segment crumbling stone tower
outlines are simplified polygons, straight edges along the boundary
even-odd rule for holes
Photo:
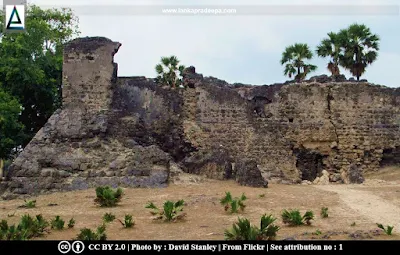
[[[85,106],[86,110],[91,113],[97,113],[110,110],[112,96],[112,85],[115,81],[117,77],[117,65],[113,60],[114,55],[118,52],[121,44],[117,42],[113,42],[104,38],[92,37],[70,42],[64,49],[63,82],[63,103],[64,107],[69,107],[73,105],[78,106]]]
[[[112,95],[112,87],[117,77],[117,65],[113,60],[114,55],[122,44],[103,38],[92,37],[94,38],[85,38],[74,41],[66,45],[64,52],[63,79],[63,109],[69,108],[71,116],[65,118],[71,128],[60,130],[68,133],[64,134],[59,134],[70,138],[74,137],[76,138],[89,136],[105,132],[107,128],[107,117],[110,110]]]
[[[64,50],[63,81],[63,106],[52,115],[44,126],[35,136],[9,168],[5,181],[0,183],[0,194],[6,199],[32,194],[69,190],[84,189],[101,185],[140,187],[150,187],[167,185],[169,170],[169,156],[155,146],[143,147],[136,144],[122,144],[127,138],[116,139],[108,130],[111,125],[109,120],[113,113],[111,106],[117,78],[117,64],[112,61],[121,44],[102,37],[92,37],[90,38],[78,38],[65,45]],[[119,130],[119,127],[110,129]]]

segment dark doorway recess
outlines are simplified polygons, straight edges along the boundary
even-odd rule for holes
[[[322,171],[323,169],[323,160],[324,156],[321,154],[315,151],[310,150],[303,147],[301,148],[292,149],[297,158],[296,163],[296,167],[300,170],[301,174],[301,179],[303,180],[314,181],[316,177],[318,177]]]
[[[396,146],[395,148],[388,148],[383,150],[383,154],[382,159],[380,162],[380,166],[383,167],[387,166],[400,165],[400,146]]]

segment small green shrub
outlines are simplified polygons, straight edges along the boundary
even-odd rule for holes
[[[48,225],[48,222],[43,218],[42,214],[36,215],[35,219],[33,218],[28,214],[21,216],[21,220],[17,228],[17,229],[22,231],[28,240],[29,239],[35,237],[41,236],[45,230],[45,229]]]
[[[133,221],[133,216],[128,214],[126,216],[125,214],[124,221],[124,222],[118,219],[121,224],[126,228],[130,228],[134,226],[135,224],[134,219]]]
[[[265,215],[265,214],[261,217],[260,228],[250,224],[249,220],[245,218],[238,218],[238,222],[234,223],[231,229],[225,230],[224,235],[226,240],[275,240],[278,231],[279,231],[280,227],[273,224],[276,219],[271,215]]]
[[[105,213],[103,216],[103,220],[105,223],[109,223],[115,220],[116,216],[111,213]]]
[[[69,221],[67,226],[69,227],[67,228],[73,228],[74,227],[76,222],[75,222],[74,218],[71,218]]]
[[[168,222],[175,221],[183,219],[186,215],[186,213],[183,213],[184,204],[184,200],[180,200],[176,202],[174,202],[167,200],[169,201],[164,202],[162,210],[161,210],[151,202],[148,203],[144,208],[151,209],[150,213],[155,216],[157,216],[153,219],[163,219]]]
[[[257,197],[261,198],[264,198],[266,196],[265,192],[264,194],[261,194]]]
[[[354,222],[349,226],[356,226],[356,222]]]
[[[261,234],[264,238],[263,239],[271,240],[275,240],[278,230],[279,232],[280,227],[276,225],[272,224],[276,221],[276,218],[271,215],[268,215],[268,217],[265,213],[261,218],[260,229]]]
[[[36,206],[36,200],[27,200],[25,198],[24,202],[24,205],[19,206],[19,208],[35,208]]]
[[[321,210],[320,214],[322,218],[327,218],[329,216],[328,213],[328,208],[326,207],[322,207]]]
[[[313,234],[317,235],[321,235],[322,233],[318,228]]]
[[[37,215],[36,216],[36,223],[38,227],[38,235],[41,235],[41,233],[45,232],[46,228],[50,225],[49,224],[44,218],[41,214]]]
[[[392,235],[392,231],[394,227],[395,226],[389,226],[389,225],[385,228],[382,224],[376,223],[378,227],[384,231],[384,233],[386,233],[388,235]]]
[[[62,230],[64,227],[65,222],[58,214],[51,222],[51,229]]]
[[[284,224],[287,224],[291,226],[295,226],[302,225],[303,223],[302,217],[299,210],[284,210],[282,213],[282,219]]]
[[[107,236],[105,232],[106,231],[106,227],[105,224],[102,225],[98,227],[97,226],[96,232],[88,228],[85,228],[81,229],[79,234],[78,234],[76,239],[78,240],[87,241],[100,241],[107,240]]]
[[[256,226],[252,225],[251,224],[249,220],[245,218],[240,218],[239,217],[238,222],[234,223],[231,229],[229,230],[225,230],[224,236],[225,235],[225,240],[261,240],[260,237],[260,231]]]
[[[96,198],[94,201],[102,207],[113,207],[117,205],[117,203],[119,203],[121,199],[123,194],[123,191],[120,187],[115,190],[108,186],[102,186],[96,188]]]
[[[2,220],[0,223],[0,232],[2,232],[8,230],[8,222],[6,220]]]
[[[0,223],[0,240],[26,240],[43,235],[46,230],[48,226],[48,222],[39,214],[34,218],[27,214],[22,216],[20,222],[17,226],[13,225],[9,226],[6,220],[2,220]]]
[[[311,220],[315,219],[314,218],[314,213],[311,211],[305,211],[307,212],[303,215],[302,219],[304,220],[302,221],[306,223],[304,224],[311,225]]]
[[[27,240],[29,239],[28,232],[26,229],[18,228],[18,226],[12,225],[10,226],[9,226],[7,230],[0,233],[0,240]]]
[[[233,198],[230,192],[226,192],[224,197],[220,200],[220,203],[224,206],[224,210],[227,211],[230,209],[230,212],[233,213],[238,213],[240,209],[240,211],[244,211],[244,210],[246,206],[244,203],[245,200],[247,200],[247,198],[244,193],[240,196],[242,197],[237,197]]]
[[[302,217],[299,210],[295,209],[293,210],[284,210],[281,215],[282,219],[284,224],[288,224],[290,226],[297,226],[305,224],[310,225],[311,225],[311,220],[315,219],[314,218],[314,215],[312,211],[307,211]]]

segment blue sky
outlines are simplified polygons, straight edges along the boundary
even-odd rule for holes
[[[380,50],[378,60],[370,66],[362,77],[373,83],[394,87],[400,87],[398,75],[400,54],[400,15],[377,15],[373,16],[361,15],[332,15],[320,16],[307,14],[290,16],[286,15],[210,16],[184,16],[174,15],[154,16],[122,15],[124,5],[140,4],[145,5],[202,5],[199,7],[210,7],[210,5],[285,5],[307,5],[311,8],[316,5],[340,5],[344,8],[349,4],[362,6],[371,5],[396,5],[399,10],[400,0],[275,0],[268,1],[240,0],[219,1],[173,0],[156,1],[152,0],[141,1],[129,0],[27,0],[32,3],[45,7],[60,5],[76,9],[80,22],[81,36],[104,36],[123,44],[115,58],[119,66],[119,76],[155,76],[154,66],[159,62],[161,56],[176,55],[185,66],[194,65],[198,73],[223,79],[231,83],[237,82],[256,85],[267,84],[288,80],[283,74],[283,68],[280,64],[281,55],[286,46],[299,42],[309,44],[312,49],[331,31],[337,31],[353,23],[363,23],[370,27],[372,32],[378,34],[381,38]],[[325,67],[328,60],[316,57],[310,61],[318,66],[318,70],[310,75],[329,74]],[[113,5],[122,7],[102,14],[95,10],[101,4]],[[350,74],[345,72],[346,76],[350,78]]]

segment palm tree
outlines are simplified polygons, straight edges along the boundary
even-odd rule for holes
[[[306,64],[302,59],[312,59],[313,55],[308,45],[306,44],[297,43],[287,47],[282,55],[281,63],[282,65],[286,64],[285,67],[284,74],[289,76],[290,79],[296,73],[295,80],[299,81],[305,78],[307,74],[317,69],[316,65]]]
[[[176,56],[171,56],[169,57],[162,57],[161,59],[161,63],[156,65],[155,69],[158,75],[156,79],[157,83],[164,85],[169,85],[170,87],[175,88],[181,85],[182,85],[182,74],[185,67],[186,66],[180,65],[178,67],[179,61]],[[178,74],[176,73],[179,72]]]
[[[379,39],[378,35],[371,33],[370,29],[363,24],[352,24],[346,29],[339,32],[340,36],[346,39],[344,43],[345,51],[344,55],[341,60],[341,65],[350,71],[352,75],[357,77],[358,81],[360,77],[365,71],[366,67],[377,59],[379,47]]]
[[[331,75],[340,75],[339,65],[344,53],[344,49],[343,47],[345,39],[343,34],[340,34],[331,32],[329,33],[328,34],[328,38],[323,39],[320,44],[317,48],[316,52],[318,56],[323,57],[330,57],[330,60],[327,66],[328,70],[333,74]]]

